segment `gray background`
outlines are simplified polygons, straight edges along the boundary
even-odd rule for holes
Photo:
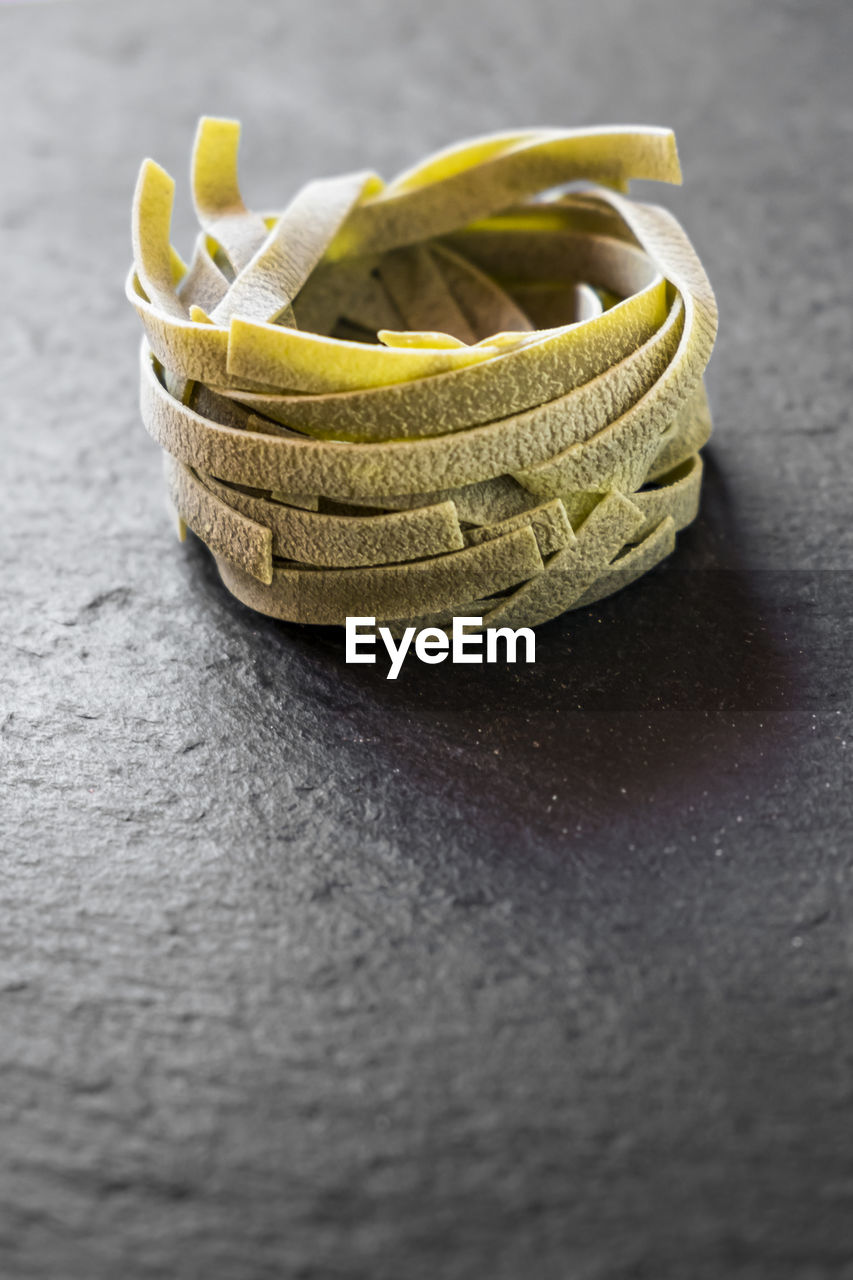
[[[67,3],[0,5],[3,291],[2,749],[4,778],[0,905],[0,1274],[56,1279],[318,1277],[473,1280],[817,1280],[853,1277],[853,850],[850,796],[851,431],[852,11],[849,3],[728,0],[453,3]],[[242,186],[255,207],[280,207],[308,177],[369,166],[386,176],[456,138],[505,127],[646,121],[676,128],[686,180],[682,190],[638,186],[681,216],[719,294],[722,330],[708,378],[716,422],[701,516],[665,566],[609,602],[541,629],[536,666],[514,670],[408,666],[393,685],[379,668],[345,666],[339,635],[264,621],[231,600],[200,543],[178,544],[165,507],[159,458],[136,412],[137,319],[123,297],[131,193],[140,158],[151,153],[179,179],[176,244],[192,247],[187,163],[200,113],[243,118]]]

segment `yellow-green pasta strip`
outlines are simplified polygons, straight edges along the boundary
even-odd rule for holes
[[[662,208],[634,203],[612,192],[600,192],[597,196],[618,211],[683,299],[684,319],[678,349],[658,382],[593,441],[587,439],[583,447],[569,446],[561,455],[515,476],[525,486],[542,497],[557,496],[562,489],[595,488],[602,484],[602,476],[611,478],[612,484],[630,490],[637,487],[647,471],[665,427],[694,392],[710,357],[716,334],[717,310],[713,292],[694,249],[675,220]]]
[[[465,341],[453,336],[449,332],[437,330],[401,330],[397,331],[384,328],[377,333],[380,342],[387,346],[409,348],[459,348],[467,345]]]
[[[187,308],[176,294],[176,255],[171,246],[170,237],[174,191],[174,179],[153,160],[147,159],[141,167],[134,196],[132,214],[132,239],[138,278],[148,298],[160,309],[170,315],[185,320],[188,316]]]
[[[678,183],[682,180],[673,133],[666,129],[614,129],[531,132],[529,141],[516,141],[506,149],[441,178],[417,186],[417,175],[409,171],[404,188],[395,192],[394,185],[359,208],[329,248],[330,259],[377,250],[385,251],[447,233],[541,191],[579,178],[622,183],[633,177]]]
[[[644,523],[635,535],[638,540],[647,536],[667,516],[672,517],[676,531],[682,529],[694,519],[698,511],[703,467],[699,453],[694,455],[659,479],[656,488],[644,488],[631,494],[631,499],[644,515]]]
[[[181,280],[177,290],[177,294],[186,307],[197,306],[209,314],[214,311],[229,287],[228,281],[214,260],[213,254],[215,243],[203,230],[197,237],[194,252],[187,271]]]
[[[368,328],[373,320],[375,329],[385,326],[394,327],[402,325],[402,319],[391,303],[378,275],[378,267],[382,255],[368,255],[330,264],[322,260],[293,300],[298,329],[328,336],[340,317],[350,317],[357,322],[364,322]]]
[[[183,324],[188,316],[186,305],[178,295],[177,285],[186,274],[187,268],[171,244],[170,237],[174,192],[174,182],[170,175],[152,160],[148,159],[141,166],[134,195],[132,214],[132,240],[140,277],[149,295],[159,310]],[[165,383],[171,393],[179,400],[186,400],[189,389],[187,380],[180,370],[165,368]]]
[[[637,544],[628,548],[611,562],[594,582],[569,608],[576,609],[586,607],[628,585],[647,572],[672,552],[675,546],[676,527],[672,518],[667,516]]]
[[[624,298],[641,291],[659,272],[641,245],[609,234],[582,234],[573,230],[541,231],[511,229],[494,230],[487,227],[477,232],[470,231],[447,239],[453,248],[511,292],[531,286],[585,283],[606,289]]]
[[[391,251],[383,257],[379,272],[384,287],[402,318],[404,326],[412,330],[430,330],[455,336],[461,343],[472,344],[478,342],[475,334],[449,287],[430,250],[421,244]]]
[[[331,395],[287,396],[230,392],[262,415],[317,436],[372,441],[444,433],[505,417],[557,398],[612,367],[647,341],[662,325],[667,315],[666,290],[664,279],[646,262],[642,290],[583,325],[567,327],[541,336],[535,347],[509,352],[471,368],[459,369],[406,383]]]
[[[598,293],[587,284],[580,283],[575,285],[575,297],[574,314],[576,322],[582,323],[597,317],[603,312],[602,302]]]
[[[552,328],[565,323],[567,315],[576,317],[577,297],[577,285],[573,282],[558,281],[552,282],[516,285],[512,285],[512,296],[538,328]]]
[[[487,525],[531,509],[539,505],[533,496],[508,474],[467,485],[425,493],[372,496],[366,496],[356,501],[367,506],[401,510],[448,500],[453,501],[461,520],[477,525]],[[593,505],[599,500],[600,495],[595,494]],[[357,500],[337,499],[345,503]]]
[[[427,609],[469,600],[479,592],[496,592],[541,573],[542,561],[533,531],[527,526],[475,547],[405,564],[355,569],[318,569],[296,568],[274,563],[272,585],[266,586],[222,557],[216,557],[220,573],[228,589],[247,605],[265,614],[295,622],[323,624],[344,624],[346,617],[361,613],[378,619],[399,617],[421,608]]]
[[[396,329],[403,325],[403,319],[389,295],[378,273],[365,276],[352,290],[346,306],[341,309],[341,319],[349,321],[377,334],[382,330]]]
[[[413,378],[419,378],[484,361],[498,353],[489,346],[426,350],[404,350],[337,340],[320,335],[309,334],[272,324],[264,324],[235,317],[231,320],[228,342],[227,373],[238,380],[273,385],[303,392],[318,393],[384,385]]]
[[[516,529],[529,525],[533,529],[541,555],[545,557],[573,543],[576,539],[562,500],[554,499],[492,523],[478,526],[464,533],[465,545],[475,545]]]
[[[645,479],[654,480],[677,466],[705,445],[710,437],[712,426],[710,412],[704,383],[700,382],[694,393],[677,414],[660,439],[649,470]]]
[[[244,493],[205,475],[202,480],[212,494],[246,516],[272,529],[274,555],[309,565],[336,567],[359,567],[420,559],[461,549],[466,545],[453,503],[449,501],[405,512],[368,516],[326,514],[295,508]]]
[[[317,495],[310,495],[287,493],[280,490],[271,490],[269,494],[270,500],[289,506],[297,507],[309,511],[317,511],[319,507],[319,499]]]
[[[576,541],[554,554],[546,563],[545,571],[505,598],[483,617],[483,628],[521,625],[534,626],[549,620],[570,608],[592,584],[642,523],[642,514],[626,496],[613,490],[600,501],[577,532]]]
[[[534,327],[529,318],[508,293],[487,275],[446,245],[436,244],[432,249],[433,258],[439,263],[445,280],[473,333],[473,341],[483,340],[494,334],[510,330],[519,331],[532,331]]]
[[[547,129],[511,132],[503,131],[464,140],[433,152],[430,156],[398,174],[387,186],[386,190],[395,195],[446,179],[503,154],[515,147],[559,134],[559,130]]]
[[[190,469],[166,454],[166,472],[171,500],[181,520],[200,537],[215,554],[226,558],[260,582],[271,583],[273,574],[272,550],[273,536],[269,528],[243,515],[218,498],[201,484]]]
[[[359,200],[382,182],[375,176],[366,172],[307,183],[291,202],[256,253],[236,277],[211,314],[211,321],[226,326],[233,316],[272,322],[286,313],[293,324],[292,302],[322,257],[329,243]]]
[[[267,237],[268,229],[263,217],[246,209],[239,187],[237,161],[240,133],[239,121],[221,118],[204,117],[199,121],[192,156],[192,188],[194,207],[201,225],[221,246],[235,274],[248,264]]]
[[[365,445],[311,440],[279,428],[273,437],[273,426],[251,417],[258,430],[251,433],[238,432],[206,420],[172,399],[155,377],[149,361],[143,357],[143,419],[156,440],[185,461],[193,461],[176,450],[205,451],[202,469],[227,479],[260,487],[259,475],[271,467],[277,468],[271,487],[346,497],[444,488],[497,475],[554,455],[570,441],[597,435],[615,405],[628,405],[659,379],[679,330],[671,315],[659,333],[618,365],[612,374],[603,374],[562,399],[515,416],[450,436]],[[602,478],[593,472],[593,482],[581,487],[595,488]]]
[[[710,433],[710,418],[704,386],[700,383],[695,393],[682,409],[663,438],[666,443],[656,456],[643,483],[655,482],[662,485],[661,493],[666,493],[673,479],[685,478],[685,484],[695,495],[697,502],[701,483],[701,458],[697,468],[695,460],[700,457],[696,452],[707,440]],[[600,499],[600,493],[587,490],[570,490],[560,494],[573,528],[583,521]],[[683,495],[678,499],[685,504],[681,515],[677,512],[679,529],[691,520],[695,512],[692,500]],[[646,490],[641,488],[631,493],[632,500],[642,507],[648,499],[653,503],[658,498],[650,498]],[[528,501],[535,501],[533,494],[528,494]],[[689,467],[689,487],[687,479]]]
[[[167,369],[179,373],[185,378],[220,385],[228,381],[226,366],[228,339],[228,331],[211,325],[200,325],[190,320],[164,313],[150,302],[135,270],[131,269],[126,285],[126,294],[140,317],[152,352]]]
[[[200,416],[242,431],[251,429],[251,414],[236,402],[222,397],[200,382],[194,382],[190,396],[184,401]],[[318,495],[278,490],[267,490],[275,501],[313,511],[318,510]]]
[[[239,403],[218,394],[202,382],[195,382],[191,396],[187,403],[199,415],[211,421],[243,431],[250,429],[251,414]]]
[[[597,200],[600,185],[517,205],[462,226],[434,243],[455,247],[468,260],[474,260],[492,278],[520,273],[533,277],[534,269],[543,281],[554,271],[558,280],[566,277],[560,255],[563,245],[572,256],[582,251],[576,242],[578,237],[616,239],[640,249],[640,242],[618,213]]]

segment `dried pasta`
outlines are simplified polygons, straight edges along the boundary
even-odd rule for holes
[[[132,207],[133,262],[125,289],[142,322],[141,409],[145,427],[165,451],[168,488],[180,521],[208,544],[227,588],[254,610],[299,623],[342,624],[350,615],[373,616],[398,632],[411,623],[447,627],[455,615],[483,617],[483,626],[533,626],[616,591],[660,562],[698,510],[702,472],[700,452],[712,429],[702,377],[716,337],[715,295],[689,239],[669,212],[627,196],[631,178],[681,182],[674,135],[662,128],[544,129],[480,137],[436,153],[387,184],[368,171],[309,182],[280,214],[253,213],[244,203],[237,178],[238,122],[204,117],[199,123],[192,160],[192,192],[200,229],[189,263],[170,244],[174,180],[151,159],[142,163]]]

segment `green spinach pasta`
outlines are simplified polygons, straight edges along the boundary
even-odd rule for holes
[[[366,171],[308,182],[279,214],[252,213],[244,204],[237,177],[238,122],[204,117],[199,123],[192,161],[192,192],[200,229],[188,263],[170,243],[174,180],[152,160],[143,161],[133,201],[133,263],[125,289],[142,322],[141,411],[146,429],[165,451],[169,493],[181,523],[208,544],[227,589],[253,610],[298,623],[343,624],[350,615],[370,615],[397,630],[413,624],[447,627],[457,615],[482,617],[482,626],[533,626],[612,593],[659,563],[698,510],[704,445],[712,429],[702,377],[714,343],[717,317],[713,291],[685,233],[665,209],[628,198],[629,179],[681,180],[674,135],[661,128],[544,129],[479,137],[435,154],[388,183]]]

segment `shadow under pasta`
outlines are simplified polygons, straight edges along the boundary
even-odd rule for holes
[[[736,564],[731,552],[737,537],[723,475],[711,461],[699,519],[680,535],[675,554],[644,578],[595,606],[569,613],[537,629],[536,664],[480,666],[423,665],[412,657],[394,682],[386,679],[387,665],[346,665],[342,629],[301,627],[257,616],[233,600],[219,583],[213,560],[194,539],[190,553],[193,581],[248,634],[258,692],[287,686],[290,696],[314,701],[318,725],[329,724],[327,753],[333,757],[341,738],[365,745],[368,778],[391,768],[421,789],[446,796],[448,805],[464,812],[497,842],[567,836],[576,831],[629,833],[638,821],[687,822],[690,805],[727,776],[734,779],[761,753],[764,769],[774,748],[772,716],[797,704],[797,676],[766,578]]]

